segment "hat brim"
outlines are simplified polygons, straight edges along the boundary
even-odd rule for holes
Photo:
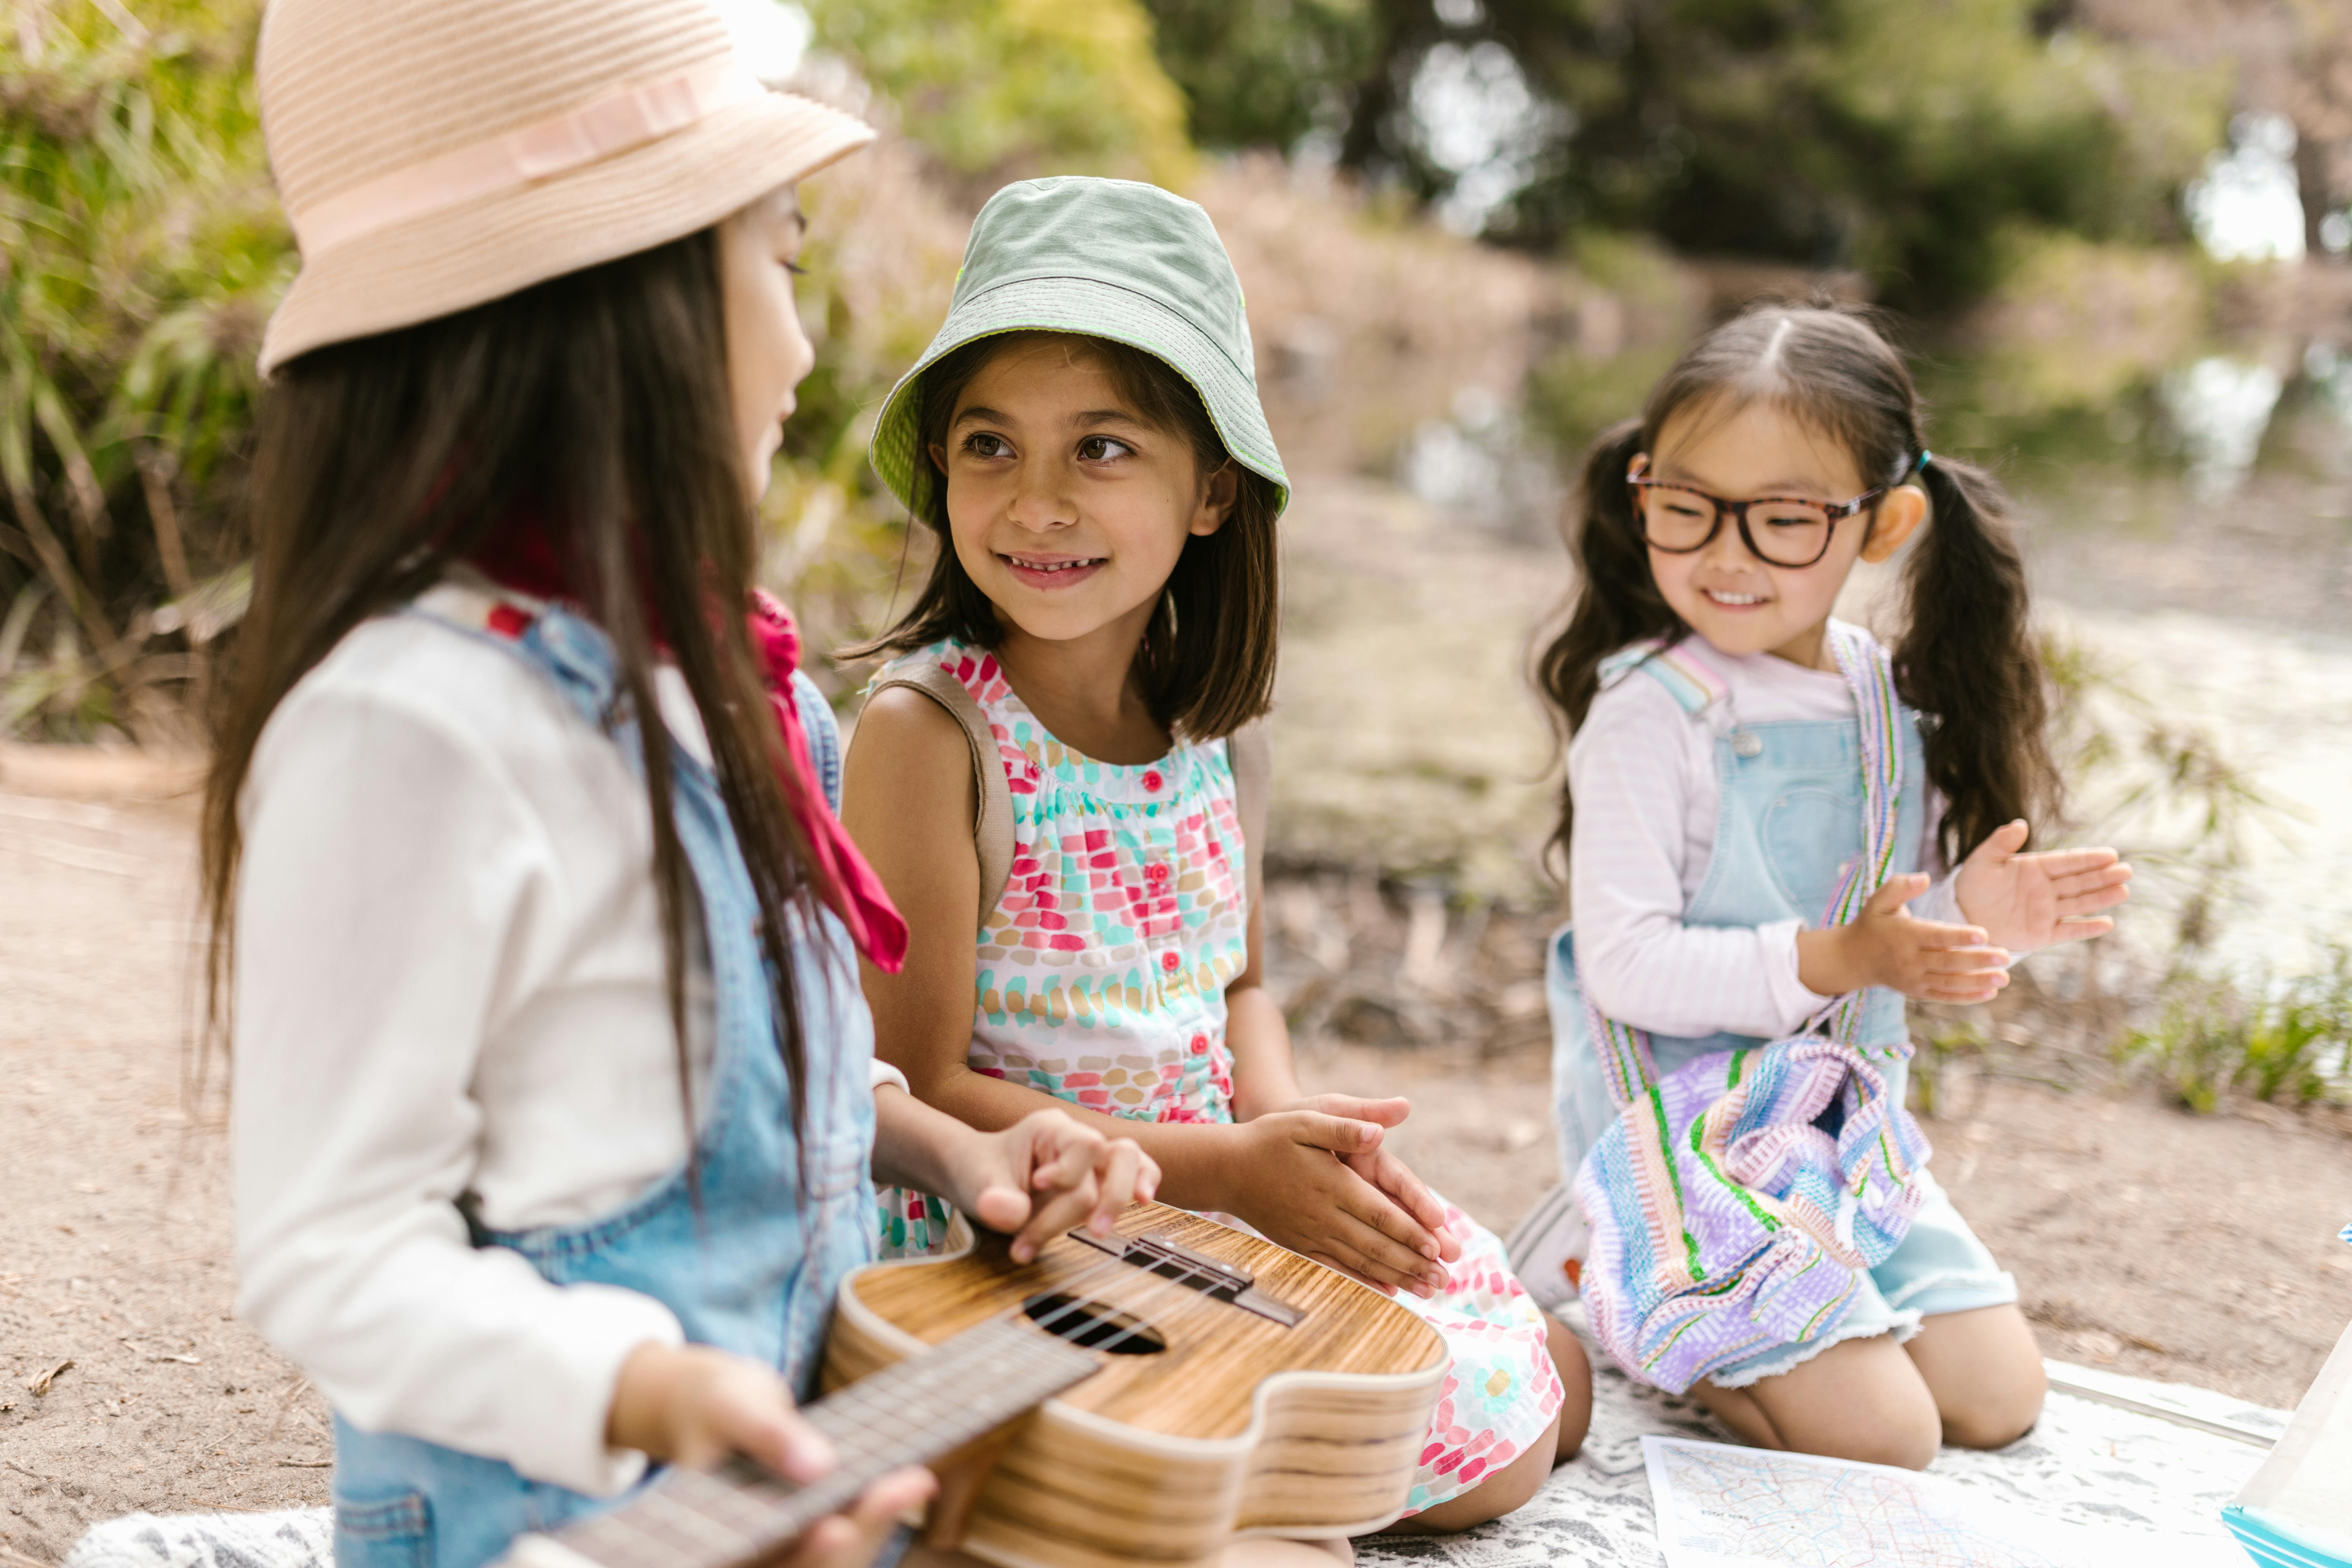
[[[1287,506],[1288,485],[1254,384],[1207,335],[1181,314],[1149,295],[1089,278],[1057,276],[1013,279],[958,303],[921,357],[891,390],[877,418],[869,451],[873,466],[895,496],[918,518],[928,518],[938,474],[920,447],[920,382],[924,372],[948,353],[982,338],[1023,331],[1055,331],[1108,339],[1147,352],[1167,363],[1193,385],[1232,458],[1277,487],[1276,511]]]
[[[260,360],[262,374],[316,347],[405,327],[487,303],[551,279],[651,248],[709,226],[779,186],[804,178],[875,139],[875,130],[855,118],[796,95],[769,92],[723,109],[685,131],[561,176],[425,216],[336,247],[305,262],[267,328]]]

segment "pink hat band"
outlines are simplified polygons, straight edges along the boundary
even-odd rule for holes
[[[355,239],[475,200],[552,178],[686,130],[722,109],[765,93],[766,89],[737,56],[730,53],[653,79],[622,88],[576,110],[377,176],[319,202],[291,217],[303,254],[311,258]]]
[[[265,375],[315,349],[421,324],[698,233],[872,141],[876,132],[853,115],[760,82],[712,0],[267,0],[256,66],[258,94],[271,164],[301,248],[301,267],[266,330],[259,366]]]

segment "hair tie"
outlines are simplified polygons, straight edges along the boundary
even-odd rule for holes
[[[1913,467],[1913,473],[1923,473],[1933,456],[1932,451],[1923,448]]]

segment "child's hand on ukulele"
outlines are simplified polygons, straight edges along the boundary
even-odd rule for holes
[[[1014,1262],[1027,1263],[1048,1240],[1083,1222],[1097,1236],[1109,1236],[1119,1215],[1134,1201],[1150,1201],[1160,1181],[1160,1169],[1132,1138],[1111,1138],[1057,1110],[1035,1110],[1008,1129],[963,1138],[949,1161],[956,1189],[945,1196],[962,1211],[995,1231],[1015,1235],[1010,1250]]]
[[[2126,902],[2133,871],[2110,847],[2021,854],[2030,831],[2027,822],[2019,819],[1996,830],[1961,864],[1955,889],[1963,915],[1987,931],[1989,940],[2014,952],[2027,952],[2066,942],[2103,935],[2113,930],[2114,921],[2099,913]]]
[[[1334,1095],[1310,1098],[1254,1118],[1238,1128],[1245,1151],[1243,1167],[1232,1175],[1233,1194],[1224,1206],[1278,1243],[1389,1294],[1400,1287],[1427,1299],[1447,1283],[1446,1257],[1459,1257],[1460,1243],[1444,1229],[1443,1209],[1403,1165],[1381,1149],[1385,1122],[1402,1121],[1410,1106],[1402,1100],[1374,1101]]]
[[[1799,981],[1819,995],[1838,995],[1868,986],[1887,986],[1915,1000],[1971,1005],[1990,1000],[2007,982],[2008,951],[1988,943],[1984,930],[1921,920],[1911,915],[1904,906],[1928,889],[1932,879],[1922,874],[1891,876],[1849,924],[1798,933]]]
[[[656,1461],[707,1470],[737,1453],[790,1480],[810,1483],[834,1469],[837,1459],[829,1442],[798,1414],[780,1374],[761,1363],[702,1345],[672,1346],[650,1342],[637,1346],[623,1363],[608,1417],[606,1441],[614,1447],[642,1451]],[[929,1499],[937,1485],[929,1470],[909,1467],[877,1479],[848,1510],[813,1525],[780,1563],[780,1568],[862,1568],[872,1562],[903,1513]]]

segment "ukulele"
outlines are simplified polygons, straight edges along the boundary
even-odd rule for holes
[[[1180,1209],[1139,1203],[1104,1239],[1077,1229],[1053,1240],[1026,1266],[1011,1262],[1008,1239],[954,1222],[957,1251],[866,1267],[843,1282],[821,1379],[826,1394],[802,1412],[837,1448],[839,1468],[804,1487],[737,1459],[711,1473],[670,1469],[630,1502],[550,1533],[519,1537],[500,1568],[751,1568],[781,1555],[811,1523],[844,1509],[881,1474],[916,1463],[940,1464],[948,1478],[930,1505],[924,1541],[1011,1568],[1103,1568],[1140,1562],[1186,1568],[1207,1564],[1234,1536],[1347,1537],[1381,1528],[1401,1513],[1449,1358],[1436,1331],[1389,1298],[1276,1245]]]

